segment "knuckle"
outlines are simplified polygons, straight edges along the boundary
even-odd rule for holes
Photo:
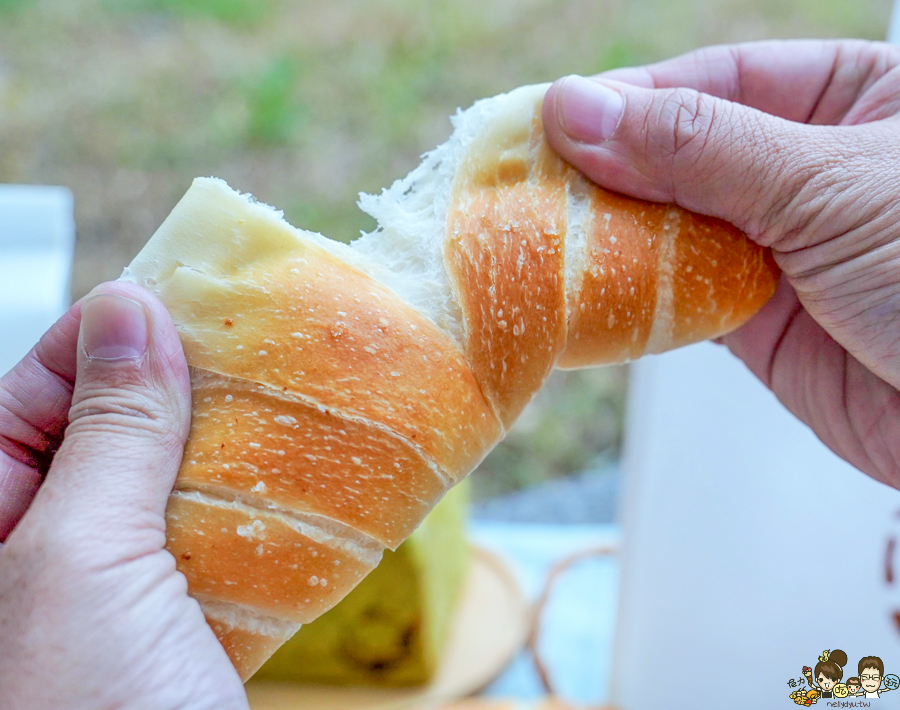
[[[761,229],[778,235],[778,250],[794,252],[831,239],[875,219],[893,203],[893,191],[885,189],[883,179],[894,174],[892,164],[897,157],[884,145],[879,145],[875,136],[843,136],[814,130],[810,135],[808,131],[800,144],[787,151],[779,173],[770,175],[768,182],[779,189],[768,201],[769,207],[760,224]]]
[[[110,388],[98,387],[85,392],[74,401],[69,413],[68,437],[74,434],[81,436],[121,434],[148,438],[168,449],[182,449],[184,438],[178,416],[166,402],[149,393],[125,388]]]
[[[833,199],[839,179],[837,173],[828,168],[825,156],[815,161],[803,161],[797,158],[773,160],[768,165],[763,181],[771,186],[778,186],[776,190],[757,203],[764,206],[758,214],[754,231],[759,234],[764,234],[779,242],[779,250],[792,251],[803,246],[796,238],[808,231],[808,227],[817,219],[824,204]]]
[[[680,88],[666,91],[661,98],[659,109],[660,124],[669,128],[669,134],[662,136],[661,147],[670,161],[677,163],[683,168],[696,163],[707,150],[714,135],[718,122],[717,118],[716,103],[698,92]]]
[[[851,67],[855,65],[861,68],[868,74],[880,75],[899,65],[900,65],[900,47],[886,42],[875,42],[855,39],[842,41],[838,46],[838,56],[845,60],[845,64]]]

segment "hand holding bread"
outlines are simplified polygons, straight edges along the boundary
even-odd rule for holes
[[[723,340],[769,388],[837,454],[876,479],[900,487],[900,420],[897,416],[900,381],[895,331],[900,309],[897,228],[900,212],[897,201],[900,74],[900,49],[871,41],[765,41],[704,49],[657,64],[608,72],[591,81],[559,81],[548,94],[543,116],[550,142],[565,159],[603,187],[652,200],[669,201],[734,223],[759,244],[770,248],[785,277],[777,294],[754,321]],[[607,135],[585,135],[602,122]],[[602,83],[606,90],[596,94],[589,89]]]
[[[164,307],[147,291],[129,283],[101,284],[69,310],[14,369],[0,379],[0,527],[14,528],[0,548],[0,706],[5,710],[93,710],[100,707],[195,710],[213,707],[225,710],[248,710],[243,686],[194,600],[186,595],[185,584],[164,544],[166,503],[177,473],[190,421],[190,379],[178,335]],[[42,481],[37,491],[26,484],[35,479]],[[14,512],[27,506],[24,518]]]

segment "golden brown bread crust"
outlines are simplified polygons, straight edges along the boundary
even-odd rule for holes
[[[540,119],[543,91],[525,92],[506,114],[494,119],[472,144],[455,175],[447,218],[446,263],[451,283],[463,314],[466,351],[488,398],[493,402],[505,426],[509,426],[545,380],[554,365],[570,368],[625,362],[648,352],[660,352],[727,333],[750,318],[773,294],[780,274],[769,252],[746,238],[738,229],[720,220],[695,214],[673,205],[660,205],[615,194],[589,182],[549,148]],[[565,248],[573,213],[573,195],[585,200],[583,267],[566,303]]]
[[[565,342],[564,279],[560,230],[554,233],[545,229],[540,208],[543,204],[562,221],[564,202],[555,199],[550,190],[500,186],[472,194],[461,195],[455,205],[457,213],[453,218],[453,231],[447,245],[447,263],[451,279],[464,312],[467,354],[486,394],[506,428],[510,426],[548,376]]]
[[[193,422],[183,462],[167,512],[168,545],[193,594],[212,604],[238,604],[247,614],[299,623],[311,620],[339,601],[377,562],[384,546],[399,546],[454,481],[464,476],[499,439],[502,431],[460,347],[425,317],[379,282],[288,227],[272,210],[251,203],[216,181],[199,181],[130,267],[130,278],[154,290],[167,305],[180,332],[192,373]],[[220,617],[216,626],[245,679],[284,639],[267,627],[228,626]]]
[[[670,340],[656,344],[650,352],[660,352],[721,335],[735,329],[758,311],[774,293],[780,274],[770,251],[752,242],[739,230],[724,221],[678,209],[677,234],[671,266],[672,291],[675,310]]]
[[[178,269],[163,286],[175,322],[192,324],[181,332],[186,354],[192,366],[267,385],[301,396],[341,417],[344,413],[380,424],[415,444],[455,481],[480,461],[484,447],[497,440],[501,433],[482,396],[477,382],[461,350],[429,320],[380,283],[314,244],[300,244],[290,251],[282,249],[246,264],[239,270],[214,279],[190,269]],[[247,224],[254,217],[265,222],[265,213],[258,210],[242,217],[236,212],[232,225],[217,225],[224,233],[251,234],[264,226]],[[272,228],[291,229],[270,218]]]
[[[684,211],[676,207],[649,203],[618,195],[591,185],[587,264],[580,290],[569,301],[569,342],[558,366],[570,368],[625,362],[645,354],[661,352],[728,333],[754,315],[773,293],[780,274],[770,252],[749,241],[738,229],[720,220]],[[660,263],[659,269],[646,269],[646,263]]]
[[[404,439],[369,422],[338,415],[266,385],[195,369],[192,373],[193,405],[192,429],[177,482],[178,490],[237,491],[288,510],[321,514],[365,533],[388,546],[396,547],[447,489],[447,481],[421,453]]]
[[[288,641],[291,636],[272,636],[263,632],[256,632],[241,628],[232,626],[207,614],[206,620],[222,645],[232,663],[242,679],[248,679],[277,651],[279,647]]]
[[[201,599],[201,605],[207,621],[242,678],[250,678],[277,649],[299,630],[299,625],[262,618],[246,609]]]
[[[667,206],[639,201],[609,192],[584,181],[577,186],[584,190],[589,204],[586,223],[586,263],[580,287],[572,290],[568,305],[569,335],[565,351],[558,365],[568,369],[628,361],[638,358],[644,351],[650,335],[656,313],[658,269],[648,269],[646,265],[658,263]]]
[[[462,318],[461,343],[376,278],[352,251],[328,247],[288,226],[270,209],[251,203],[215,180],[198,180],[130,268],[129,278],[157,292],[179,328],[192,374],[194,421],[168,512],[168,547],[243,678],[247,678],[297,627],[335,605],[376,564],[384,547],[397,547],[451,485],[466,475],[493,447],[556,366],[577,367],[625,361],[725,333],[747,320],[773,294],[779,275],[770,256],[729,225],[670,206],[652,204],[613,194],[591,184],[548,148],[540,121],[541,86],[515,92],[459,158],[449,194],[441,252],[453,305]]]
[[[572,171],[548,149],[537,112],[526,112],[493,121],[471,144],[454,177],[448,209],[445,261],[451,286],[463,312],[466,351],[485,392],[507,429],[548,376],[566,343],[567,320],[566,315],[565,241],[567,230],[567,181]]]
[[[175,558],[179,570],[186,576],[191,593],[210,599],[250,607],[267,616],[303,623],[313,620],[344,597],[380,560],[381,548],[367,541],[344,536],[324,519],[294,517],[194,493],[175,492],[170,498],[167,510],[167,547]]]

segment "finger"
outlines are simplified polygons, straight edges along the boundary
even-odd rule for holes
[[[82,303],[76,379],[65,437],[52,463],[46,480],[22,523],[41,518],[58,524],[77,519],[81,527],[107,531],[131,527],[162,527],[164,511],[181,459],[190,419],[190,397],[188,373],[179,339],[165,308],[150,293],[131,284],[117,283],[100,286]]]
[[[900,49],[889,44],[852,40],[793,40],[756,42],[710,47],[694,51],[669,60],[641,67],[617,69],[601,74],[597,78],[609,79],[653,89],[684,87],[742,104],[791,121],[831,125],[840,123],[858,98],[900,64]]]
[[[687,89],[651,90],[607,80],[593,81],[572,75],[554,84],[546,95],[542,116],[550,144],[566,159],[595,182],[612,190],[652,201],[676,203],[687,209],[728,220],[762,243],[771,245],[780,233],[768,229],[788,214],[791,205],[803,204],[812,179],[823,171],[823,165],[840,142],[829,132],[859,130],[802,126],[738,104]],[[795,225],[781,225],[781,234],[789,231]],[[792,215],[800,221],[809,215]]]
[[[24,515],[36,494],[40,485],[41,479],[40,473],[34,468],[10,458],[6,460],[0,460],[0,543],[4,542],[10,533]]]
[[[33,498],[64,433],[74,383],[81,303],[78,302],[54,324],[25,358],[0,380],[0,541],[3,541],[22,516]]]
[[[834,452],[874,478],[895,487],[900,487],[899,467],[900,453],[900,393],[853,357],[821,327],[803,307],[788,280],[783,279],[775,295],[758,314],[739,329],[721,339],[775,395],[786,408],[811,427],[814,433]]]
[[[35,347],[8,373],[0,379],[0,461],[4,455],[38,467],[44,462],[49,467],[49,460],[62,438],[66,423],[76,371],[77,342],[80,325],[80,301],[48,330]]]
[[[776,363],[790,352],[790,347],[796,346],[796,342],[788,341],[788,336],[795,337],[798,318],[808,317],[788,279],[782,278],[777,290],[771,299],[758,313],[739,329],[722,337],[720,341],[745,363],[752,373],[770,389],[774,387],[773,379]]]

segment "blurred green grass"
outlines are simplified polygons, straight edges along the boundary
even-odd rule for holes
[[[301,129],[308,115],[308,107],[304,104],[296,89],[300,71],[304,65],[290,56],[275,58],[254,80],[247,83],[247,138],[250,145],[274,147],[288,145]]]
[[[215,175],[283,210],[291,222],[345,241],[374,226],[354,205],[358,191],[378,191],[416,165],[420,156],[450,135],[449,113],[478,99],[524,84],[655,60],[707,44],[777,37],[883,37],[892,0],[427,0],[330,0],[0,0],[0,182],[67,184],[75,193],[79,232],[72,294],[79,297],[100,281],[117,277],[197,175]],[[483,463],[475,495],[495,495],[551,477],[578,471],[617,454],[621,433],[625,369],[556,373],[502,445]]]
[[[16,11],[24,7],[31,2],[28,0],[0,0],[0,16]]]
[[[248,24],[258,21],[268,14],[271,5],[264,0],[105,0],[104,7],[111,12],[152,13],[167,14],[185,17],[195,16],[208,18],[236,24]]]

